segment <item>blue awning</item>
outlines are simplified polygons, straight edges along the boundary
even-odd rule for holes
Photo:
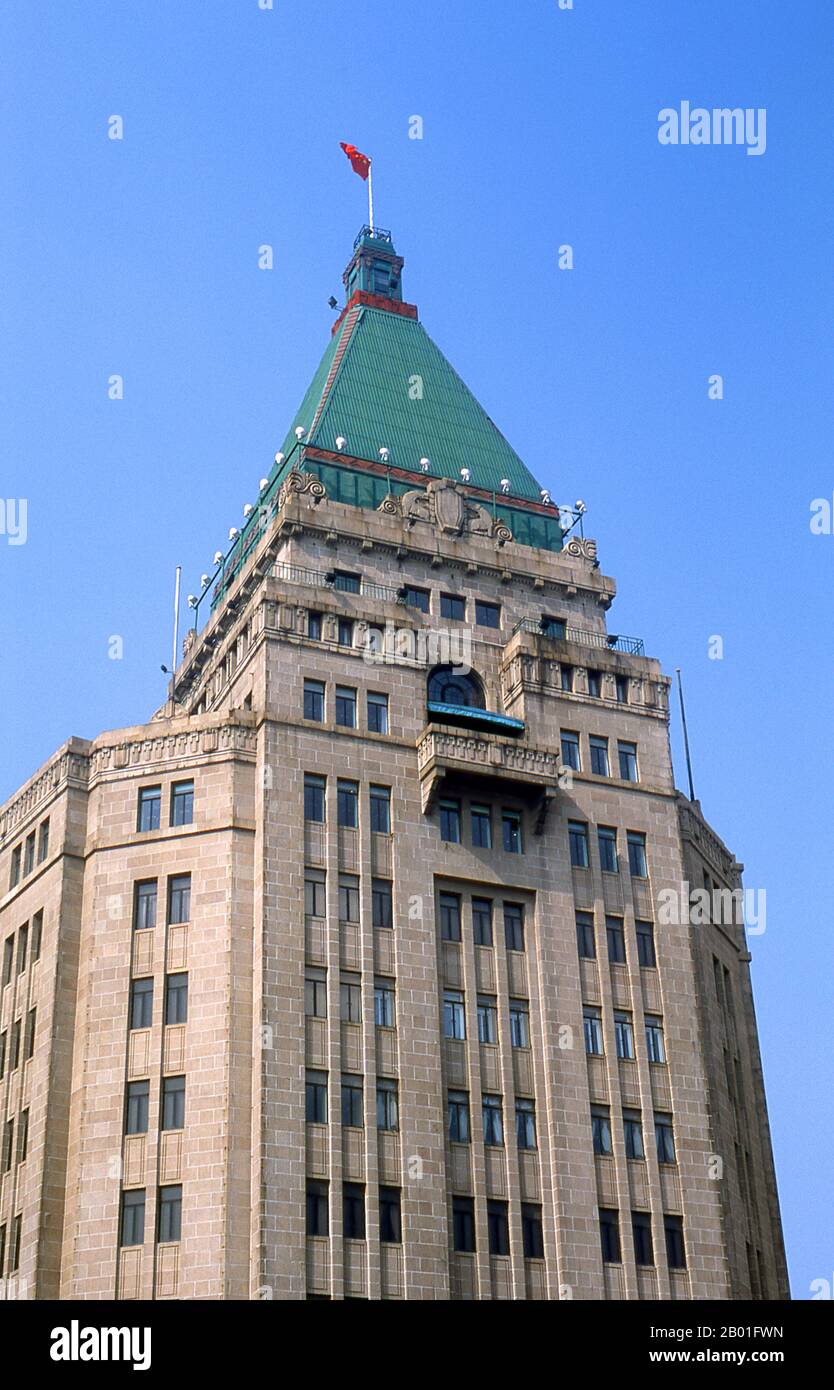
[[[523,721],[477,707],[447,704],[430,700],[427,704],[428,713],[433,718],[485,731],[502,732],[516,736],[524,732],[525,726]]]

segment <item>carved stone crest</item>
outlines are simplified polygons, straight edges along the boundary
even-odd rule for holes
[[[513,537],[505,522],[492,516],[487,509],[467,495],[462,488],[450,479],[437,479],[429,482],[425,490],[416,489],[395,497],[389,494],[379,506],[381,511],[401,516],[406,526],[411,527],[419,522],[432,525],[443,535],[458,537],[467,534],[481,535],[493,538],[501,545]]]
[[[279,508],[283,506],[291,494],[308,494],[311,507],[317,505],[326,495],[326,488],[314,474],[293,469],[287,476],[282,484],[279,492],[278,503]]]

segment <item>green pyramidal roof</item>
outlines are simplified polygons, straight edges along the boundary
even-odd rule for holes
[[[352,297],[287,434],[282,452],[287,455],[296,441],[295,429],[305,429],[304,446],[336,453],[338,436],[345,440],[344,451],[349,458],[379,463],[381,447],[388,448],[391,467],[421,473],[420,459],[430,459],[429,476],[459,479],[461,467],[469,467],[471,487],[499,493],[503,479],[509,480],[509,495],[539,502],[539,484],[417,320],[414,306],[360,288]],[[346,284],[363,283],[350,274],[358,256],[369,255],[370,238],[359,236],[359,249],[345,275]]]

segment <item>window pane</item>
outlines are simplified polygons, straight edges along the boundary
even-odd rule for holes
[[[193,823],[193,806],[194,786],[193,781],[173,783],[171,798],[171,824],[176,827]]]

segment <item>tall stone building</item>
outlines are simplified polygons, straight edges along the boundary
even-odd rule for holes
[[[595,543],[560,526],[560,514],[445,360],[401,295],[401,264],[387,232],[362,229],[345,276],[346,304],[273,470],[204,594],[166,705],[145,724],[67,743],[0,810],[1,1072],[0,1272],[6,1297],[119,1298],[678,1299],[787,1297],[787,1282],[744,931],[736,921],[690,921],[688,886],[733,892],[742,868],[674,783],[669,744],[669,679],[639,641],[608,631],[615,584],[600,570]]]

